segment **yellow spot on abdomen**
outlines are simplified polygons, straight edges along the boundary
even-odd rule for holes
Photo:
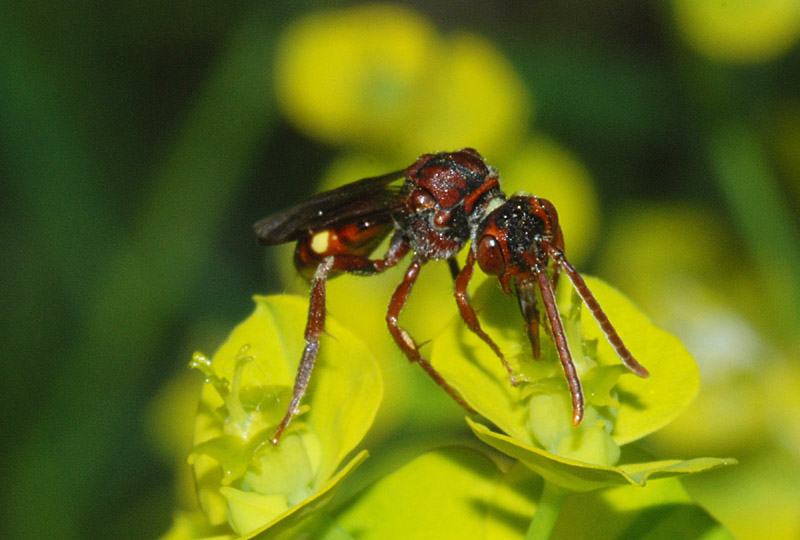
[[[311,244],[311,249],[316,253],[321,254],[327,252],[329,244],[330,236],[330,231],[323,231],[318,233],[317,233],[312,237]]]

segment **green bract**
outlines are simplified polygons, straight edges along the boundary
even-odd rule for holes
[[[382,397],[383,386],[376,361],[360,340],[329,317],[325,329],[334,339],[324,336],[314,373],[299,416],[295,418],[276,448],[269,441],[287,408],[304,341],[302,337],[307,315],[307,301],[291,296],[255,297],[256,308],[252,315],[235,329],[210,362],[198,353],[192,363],[206,374],[207,382],[204,387],[195,430],[195,445],[191,458],[194,468],[201,505],[212,526],[223,526],[227,521],[236,533],[244,534],[260,527],[267,529],[279,523],[284,529],[300,521],[313,509],[324,503],[338,484],[367,454],[363,451],[334,476],[342,461],[360,441],[370,426]]]
[[[508,436],[493,433],[479,424],[470,423],[473,430],[484,442],[521,461],[550,481],[572,490],[585,490],[628,482],[642,485],[649,475],[687,474],[731,462],[724,460],[676,461],[632,464],[614,467],[620,455],[619,446],[637,439],[663,426],[687,406],[699,387],[699,376],[693,359],[676,338],[652,325],[626,298],[600,280],[587,278],[587,283],[632,353],[651,373],[645,380],[629,373],[610,346],[588,310],[582,309],[578,296],[571,293],[569,280],[561,278],[558,299],[572,355],[582,382],[586,401],[586,412],[582,424],[576,428],[571,425],[571,402],[563,372],[551,339],[542,331],[540,361],[533,360],[522,320],[512,298],[503,295],[495,283],[487,281],[479,287],[474,299],[484,330],[495,339],[524,383],[513,387],[498,357],[460,321],[456,320],[434,343],[432,362],[473,408],[504,431]]]
[[[652,540],[733,540],[733,536],[692,500],[677,479],[665,479],[642,486],[625,485],[596,491],[575,493],[564,502],[548,540],[588,539],[599,540],[647,539]],[[492,499],[483,537],[487,540],[508,540],[524,538],[531,516],[539,513],[545,484],[539,476],[518,461],[503,476]]]
[[[478,538],[489,540],[519,540],[525,537],[531,517],[542,509],[542,496],[546,483],[520,462],[502,468],[479,452],[464,448],[446,448],[424,454],[379,480],[344,507],[304,532],[311,538],[322,540],[417,539],[458,540]],[[607,540],[629,538],[709,540],[732,540],[731,535],[690,498],[675,479],[666,479],[646,486],[618,486],[600,491],[577,493],[563,504],[550,538]]]
[[[505,297],[493,281],[480,285],[474,301],[485,330],[497,340],[524,383],[514,388],[496,356],[457,319],[433,344],[433,363],[476,410],[508,434],[501,434],[470,420],[469,425],[481,441],[515,460],[491,460],[486,453],[464,448],[451,448],[423,454],[378,480],[346,504],[328,504],[338,486],[366,457],[366,450],[341,466],[371,424],[383,391],[376,362],[361,342],[329,317],[324,341],[303,407],[276,448],[268,442],[286,409],[302,347],[307,301],[290,296],[256,297],[256,311],[235,330],[211,361],[197,353],[192,364],[207,375],[197,422],[192,460],[205,522],[191,515],[176,520],[172,538],[217,537],[260,539],[286,539],[304,535],[322,540],[417,538],[608,538],[730,538],[727,532],[690,500],[674,477],[727,465],[734,461],[711,458],[654,461],[627,443],[660,427],[686,406],[698,387],[697,371],[690,356],[674,337],[656,328],[621,295],[596,279],[587,282],[637,359],[651,371],[650,379],[636,378],[624,368],[575,294],[562,285],[558,298],[569,342],[586,396],[586,411],[581,426],[572,427],[570,395],[551,338],[541,332],[542,359],[534,362],[513,297]]]
[[[684,461],[678,460],[667,460],[620,465],[615,467],[594,464],[590,462],[572,459],[546,452],[536,447],[521,444],[509,437],[492,432],[486,427],[468,420],[469,425],[481,440],[500,451],[518,460],[532,470],[539,474],[546,480],[573,491],[587,491],[607,487],[629,484],[643,487],[648,479],[678,476],[700,472],[735,463],[733,459],[701,458]]]
[[[463,448],[450,448],[424,454],[377,482],[335,517],[336,529],[345,531],[359,540],[410,539],[420,538],[461,540],[481,537],[490,503],[501,477],[500,472],[492,461],[476,451]],[[314,538],[329,538],[320,534]]]

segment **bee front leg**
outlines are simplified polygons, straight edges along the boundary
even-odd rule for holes
[[[519,382],[514,373],[512,368],[506,359],[499,347],[492,339],[482,328],[475,312],[471,305],[468,290],[468,285],[471,279],[476,259],[473,251],[470,249],[465,266],[459,273],[455,283],[455,297],[462,318],[470,330],[484,341],[493,351],[509,374],[510,381],[513,386],[517,386]]]
[[[413,286],[416,281],[423,262],[419,257],[415,256],[407,270],[402,281],[393,294],[387,312],[386,321],[394,340],[410,361],[419,364],[432,379],[441,387],[458,403],[470,412],[475,412],[435,369],[420,353],[417,345],[409,333],[398,324],[399,314],[406,302]]]

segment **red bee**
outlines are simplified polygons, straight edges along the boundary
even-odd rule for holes
[[[498,175],[475,150],[467,148],[453,153],[424,154],[408,169],[373,178],[367,178],[315,196],[294,207],[258,222],[254,228],[262,246],[297,241],[294,260],[299,271],[311,281],[309,313],[305,334],[306,344],[301,358],[289,407],[272,440],[275,445],[295,414],[308,385],[324,328],[326,287],[327,280],[342,272],[364,275],[375,275],[399,263],[409,253],[413,256],[402,281],[392,295],[385,318],[391,335],[410,361],[417,363],[443,388],[468,411],[475,412],[420,353],[416,342],[398,323],[398,318],[423,265],[430,260],[447,260],[455,281],[455,296],[461,314],[468,327],[492,348],[507,370],[513,385],[519,384],[500,349],[481,328],[466,291],[476,262],[485,273],[498,276],[503,290],[510,295],[512,277],[535,357],[539,358],[539,319],[535,290],[539,287],[551,330],[572,395],[574,425],[581,423],[584,403],[580,382],[573,364],[553,292],[559,269],[566,273],[625,365],[636,374],[645,378],[649,373],[630,354],[579,274],[564,256],[563,238],[554,206],[544,198],[516,195],[507,200],[499,185]],[[382,258],[370,259],[370,254],[391,233],[388,250]],[[465,267],[459,270],[455,257],[468,242],[472,242]],[[555,265],[551,278],[546,269],[551,259]]]

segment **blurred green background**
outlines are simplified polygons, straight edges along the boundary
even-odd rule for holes
[[[677,334],[697,358],[703,378],[702,392],[688,413],[646,442],[652,453],[674,457],[735,456],[740,466],[686,481],[691,493],[740,538],[800,538],[800,235],[800,3],[796,0],[529,2],[448,1],[366,5],[334,2],[53,2],[41,0],[0,5],[0,187],[2,199],[2,407],[0,536],[7,538],[153,538],[168,529],[174,509],[192,505],[185,460],[200,377],[186,368],[193,350],[214,351],[234,324],[250,313],[252,293],[305,290],[291,268],[287,249],[257,249],[251,223],[308,195],[325,182],[341,182],[406,166],[422,153],[474,145],[498,169],[508,192],[523,189],[553,199],[562,217],[569,256],[582,269],[604,278],[630,296],[656,323]],[[388,390],[387,418],[374,441],[389,448],[399,435],[413,439],[417,421],[431,443],[442,433],[463,433],[462,413],[448,404],[427,419],[425,403],[406,401],[416,390]],[[424,396],[437,391],[395,352],[386,362],[395,388],[420,383]],[[441,284],[425,286],[408,318],[451,300],[445,270],[438,268]],[[365,296],[375,297],[376,329],[397,276],[363,283]],[[333,289],[330,310],[346,318]]]

